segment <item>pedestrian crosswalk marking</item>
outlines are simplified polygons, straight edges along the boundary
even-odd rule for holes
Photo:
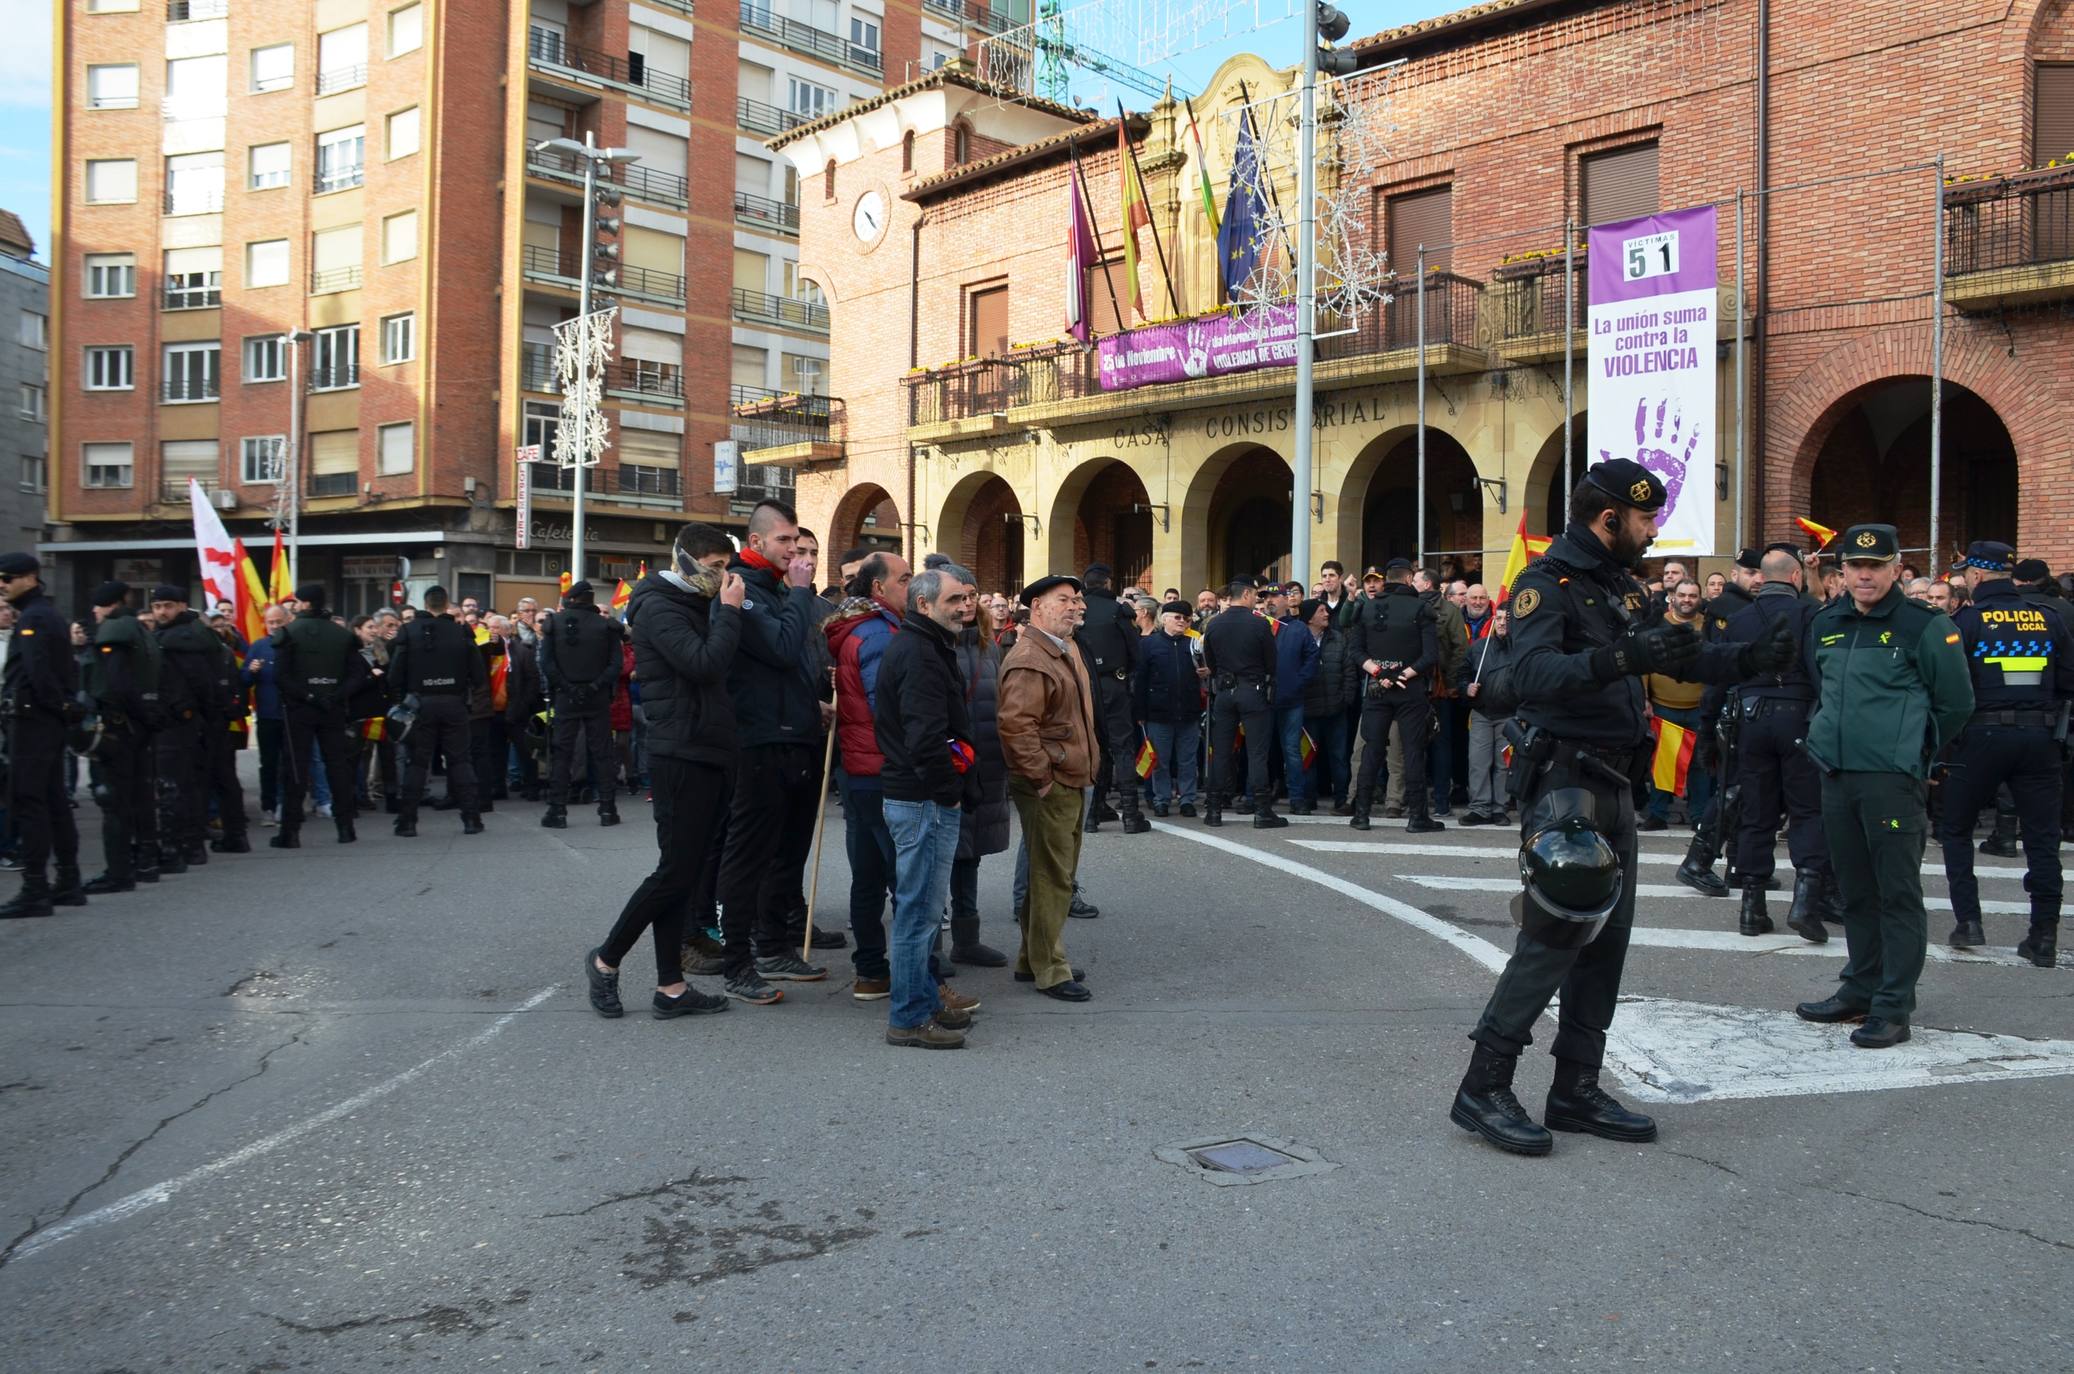
[[[1307,850],[1324,853],[1369,854],[1388,857],[1462,858],[1478,860],[1516,861],[1517,847],[1510,846],[1459,845],[1379,841],[1319,840],[1292,837],[1289,842]],[[1981,879],[2022,879],[2026,869],[2004,865],[1976,864],[1975,873]],[[1638,862],[1646,864],[1676,865],[1683,862],[1683,853],[1656,853],[1644,851],[1638,854]],[[1922,869],[1926,875],[1942,879],[1944,870],[1939,862],[1925,862]],[[1790,881],[1791,869],[1782,865],[1782,877]]]
[[[1437,890],[1496,892],[1512,893],[1521,886],[1516,878],[1497,878],[1428,874],[1393,874],[1388,876]],[[1638,899],[1661,900],[1713,900],[1694,890],[1679,884],[1644,884],[1636,884],[1635,892]],[[2029,902],[1993,901],[1984,900],[1980,904],[1983,914],[2014,915],[2029,915]],[[1947,911],[1952,909],[1949,899],[1925,896],[1925,909]]]

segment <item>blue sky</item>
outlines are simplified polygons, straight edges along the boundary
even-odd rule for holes
[[[18,213],[37,242],[39,259],[50,260],[51,30],[46,24],[23,24],[0,47],[0,206]],[[1291,18],[1246,35],[1176,56],[1171,64],[1178,83],[1199,90],[1215,67],[1234,52],[1254,50],[1276,64],[1296,62],[1300,55],[1301,27]],[[1461,7],[1469,0],[1341,0],[1340,6],[1352,20],[1351,38]],[[1259,0],[1262,12],[1280,12],[1281,0]],[[1141,98],[1126,93],[1126,101],[1135,107],[1144,104]]]

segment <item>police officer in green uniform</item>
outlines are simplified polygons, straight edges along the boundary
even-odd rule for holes
[[[1593,465],[1571,496],[1568,526],[1521,575],[1511,594],[1513,662],[1481,687],[1497,704],[1517,700],[1517,720],[1507,725],[1515,750],[1508,784],[1522,806],[1522,893],[1514,898],[1517,944],[1471,1037],[1477,1047],[1451,1109],[1450,1120],[1504,1150],[1533,1156],[1550,1152],[1553,1128],[1634,1143],[1656,1139],[1656,1123],[1618,1103],[1598,1082],[1633,923],[1638,847],[1634,807],[1636,785],[1653,758],[1642,677],[1656,673],[1687,681],[1731,681],[1791,665],[1795,645],[1783,624],[1756,643],[1705,645],[1695,631],[1646,614],[1646,593],[1630,571],[1657,534],[1657,515],[1669,497],[1661,479],[1633,460],[1612,460]],[[1547,1101],[1546,1130],[1528,1116],[1511,1089],[1518,1056],[1532,1040],[1532,1027],[1560,990],[1561,1009],[1552,1051],[1558,1063]]]
[[[275,848],[298,848],[314,744],[322,759],[332,793],[338,842],[355,842],[354,809],[356,786],[352,765],[354,749],[345,707],[368,668],[354,633],[331,620],[325,608],[326,590],[322,584],[308,583],[295,588],[296,616],[273,636],[278,687],[283,704],[286,769],[280,832],[268,842]]]
[[[92,792],[103,813],[102,837],[106,870],[84,886],[89,895],[132,891],[139,882],[156,883],[160,877],[153,735],[163,719],[158,690],[161,666],[158,645],[128,604],[129,586],[118,579],[100,585],[91,598],[97,625],[84,683],[97,735],[90,731]]]
[[[1953,615],[1972,678],[1976,711],[1949,753],[1939,834],[1956,924],[1948,942],[1955,948],[1975,948],[1985,943],[1971,838],[1977,815],[2004,786],[2012,793],[2021,829],[2030,907],[2030,932],[2016,949],[2039,967],[2054,967],[2063,884],[2058,848],[2068,703],[2074,700],[2074,644],[2062,613],[2066,602],[2025,597],[2009,576],[2015,559],[2009,544],[1976,540],[1961,566],[1972,599]]]
[[[228,707],[222,696],[229,648],[189,606],[187,589],[164,583],[151,590],[151,607],[161,659],[161,695],[169,720],[155,739],[161,794],[160,840],[162,870],[177,873],[208,862],[206,822],[212,743],[223,731]]]
[[[1842,895],[1848,956],[1836,994],[1795,1008],[1801,1018],[1826,1024],[1865,1019],[1850,1040],[1861,1048],[1885,1048],[1907,1040],[1927,941],[1920,868],[1927,835],[1926,780],[1932,756],[1969,721],[1975,702],[1960,633],[1947,616],[1906,597],[1898,583],[1899,536],[1891,524],[1860,524],[1847,529],[1835,547],[1843,561],[1844,594],[1811,619],[1803,647],[1819,695],[1808,725],[1806,750],[1822,774],[1822,812],[1832,865]]]
[[[41,587],[39,562],[31,552],[0,553],[0,594],[15,606],[19,617],[9,640],[0,697],[5,702],[8,746],[7,802],[19,839],[23,883],[17,896],[0,907],[0,919],[52,916],[54,905],[86,906],[78,864],[78,834],[63,787],[67,724],[78,719],[77,672],[69,640],[69,627]],[[55,856],[56,886],[45,870]]]

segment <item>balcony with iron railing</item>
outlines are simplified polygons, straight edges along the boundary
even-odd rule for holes
[[[600,166],[600,178],[618,186],[632,197],[681,208],[688,206],[688,183],[686,177],[637,164],[605,163]],[[584,179],[583,160],[573,154],[546,148],[543,143],[536,141],[528,144],[527,165],[529,173],[554,181],[580,187]]]
[[[1583,350],[1582,334],[1588,314],[1588,266],[1580,250],[1566,280],[1563,259],[1559,251],[1548,256],[1500,265],[1493,273],[1490,308],[1495,311],[1499,345],[1507,359],[1518,362],[1542,361],[1563,356],[1566,349]],[[1564,328],[1567,301],[1569,329]]]
[[[356,162],[319,169],[314,177],[313,193],[320,195],[361,186],[364,182],[364,162]]]
[[[182,216],[220,213],[223,208],[224,194],[221,185],[216,186],[168,188],[163,194],[163,211],[166,216]]]
[[[816,115],[797,112],[745,97],[737,97],[737,123],[740,128],[757,134],[770,135],[781,134],[811,121]]]
[[[168,0],[166,7],[166,22],[183,22],[227,17],[229,10],[228,0]]]
[[[879,50],[852,43],[838,35],[779,14],[761,5],[742,0],[740,7],[740,26],[743,32],[771,40],[792,51],[819,58],[874,76],[883,74],[883,59]]]
[[[800,223],[800,207],[795,204],[737,190],[734,194],[733,208],[736,219],[752,226],[772,228],[781,233],[797,236]]]
[[[522,247],[521,260],[522,273],[527,279],[573,290],[578,288],[579,265],[576,254],[563,252],[559,248],[525,243]]]
[[[829,332],[829,311],[825,304],[736,287],[732,291],[732,312],[735,318],[748,322],[767,323],[821,333]]]
[[[213,477],[163,477],[159,485],[158,500],[159,504],[185,506],[190,504],[190,480],[198,484],[205,499],[213,506],[216,493],[222,489],[220,482]]]
[[[580,91],[591,86],[608,85],[638,97],[681,110],[690,109],[692,85],[687,78],[654,69],[638,55],[622,58],[571,43],[551,30],[535,27],[530,30],[527,55],[529,66]]]
[[[548,394],[560,394],[560,387],[553,361],[552,345],[537,343],[523,343],[521,355],[521,386],[523,390]]]
[[[192,403],[220,400],[220,375],[212,371],[203,375],[182,375],[170,374],[162,378],[160,388],[160,400],[170,403]]]
[[[310,295],[331,294],[360,288],[362,281],[362,268],[356,265],[312,272],[310,282]]]
[[[310,473],[306,485],[306,495],[312,498],[351,496],[358,491],[360,478],[357,472],[346,471],[330,473]]]
[[[1030,21],[995,13],[984,5],[970,0],[923,0],[923,9],[937,14],[963,27],[975,29],[987,34],[997,35],[1025,25]]]
[[[1998,178],[1952,183],[1945,188],[1945,296],[1960,311],[1979,312],[2074,298],[2074,165],[2062,165]]]
[[[787,465],[839,459],[844,456],[847,414],[842,398],[776,391],[736,385],[730,388],[731,414],[730,436],[740,447],[746,468],[760,468],[773,463]]]
[[[215,308],[221,305],[220,274],[212,273],[204,284],[194,284],[176,279],[167,281],[163,290],[163,308],[167,311]]]
[[[652,509],[682,509],[683,485],[678,469],[633,465],[614,467],[601,466],[583,469],[583,489],[587,497],[605,503]],[[535,497],[555,501],[574,496],[577,470],[545,462],[528,464],[528,485]]]
[[[367,84],[368,67],[363,63],[320,71],[316,76],[315,83],[316,95],[323,96],[361,87]]]
[[[359,385],[357,360],[352,362],[316,366],[311,369],[307,384],[308,391],[316,392],[349,389]]]
[[[612,362],[605,371],[604,386],[607,392],[641,402],[674,406],[683,404],[683,379],[681,366],[641,359],[621,358]]]
[[[617,285],[604,287],[619,294],[682,307],[686,300],[686,279],[683,275],[660,270],[617,263],[614,268],[618,275]]]

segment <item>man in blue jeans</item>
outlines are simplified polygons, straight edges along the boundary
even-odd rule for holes
[[[853,997],[859,1002],[887,999],[892,985],[886,963],[885,901],[895,874],[893,844],[884,820],[881,776],[883,760],[878,751],[874,718],[877,680],[885,649],[900,627],[911,579],[909,564],[898,555],[859,549],[844,559],[843,567],[856,567],[845,587],[846,598],[822,628],[836,672],[837,737],[840,750],[846,851],[852,876],[849,917],[855,939]]]
[[[1166,817],[1176,802],[1182,816],[1194,817],[1205,681],[1209,672],[1200,659],[1199,637],[1190,631],[1190,607],[1176,600],[1162,607],[1159,629],[1141,643],[1134,684],[1135,713],[1142,722],[1157,757],[1150,781],[1155,816]]]
[[[945,1006],[930,968],[930,950],[947,898],[964,805],[978,798],[977,762],[964,684],[957,667],[956,643],[974,597],[974,575],[957,564],[946,564],[913,577],[901,630],[888,641],[879,664],[874,712],[876,743],[884,761],[881,776],[885,820],[895,848],[894,917],[888,952],[891,1000],[886,1041],[892,1045],[947,1049],[962,1048],[974,1003],[958,1010]]]
[[[1291,613],[1280,619],[1276,643],[1276,671],[1274,687],[1274,716],[1283,759],[1283,775],[1292,812],[1311,809],[1314,799],[1308,790],[1310,784],[1300,750],[1305,721],[1305,694],[1318,669],[1323,626],[1326,614],[1322,600],[1302,600]]]

